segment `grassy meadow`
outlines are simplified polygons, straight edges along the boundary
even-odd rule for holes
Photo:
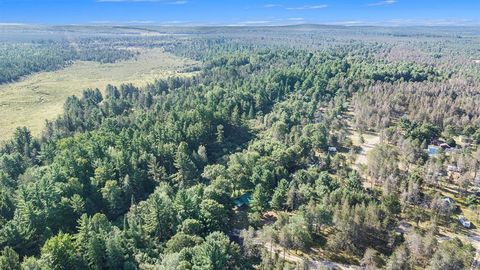
[[[62,112],[64,101],[68,96],[81,94],[85,88],[98,88],[103,91],[107,84],[118,85],[122,83],[131,83],[140,86],[159,78],[163,78],[175,75],[190,75],[182,72],[184,68],[196,64],[193,60],[180,58],[165,52],[161,49],[144,50],[134,59],[111,64],[102,64],[95,62],[76,62],[66,68],[52,72],[42,72],[27,77],[17,82],[0,85],[0,142],[10,138],[17,126],[27,126],[35,136],[41,133],[46,119],[53,119]]]

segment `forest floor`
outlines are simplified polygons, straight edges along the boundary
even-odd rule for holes
[[[476,255],[471,267],[472,270],[475,269],[480,269],[480,236],[478,232],[478,230],[476,230],[477,232],[469,237],[470,242],[473,244],[476,249]]]
[[[142,86],[152,82],[156,79],[164,78],[175,75],[187,76],[191,73],[181,73],[184,68],[198,64],[192,60],[184,59],[165,52],[160,48],[154,49],[138,49],[141,54],[134,59],[110,64],[103,64],[96,62],[79,61],[61,70],[50,72],[42,72],[28,76],[17,82],[0,85],[0,142],[10,138],[17,126],[27,126],[34,135],[39,135],[45,124],[45,119],[52,120],[62,112],[65,99],[72,95],[80,95],[85,88],[97,88],[103,91],[108,84],[117,85],[124,83],[132,83],[137,86]]]
[[[318,258],[311,254],[298,253],[290,250],[285,250],[281,247],[277,245],[273,245],[273,249],[270,244],[265,244],[265,247],[273,253],[278,253],[279,257],[291,263],[301,266],[307,264],[310,269],[336,269],[347,270],[360,269],[360,267],[353,265],[344,264],[330,261]],[[319,251],[314,249],[313,249],[313,251]]]
[[[464,242],[472,244],[473,246],[476,250],[476,254],[473,262],[471,266],[471,270],[480,269],[480,232],[476,229],[472,229],[466,234],[453,233],[451,232],[445,231],[441,231],[442,236],[438,238],[439,242],[444,241],[457,237]]]
[[[360,134],[357,130],[352,133],[352,140],[355,146],[359,146],[361,150],[360,151],[360,152],[357,156],[357,160],[355,161],[356,167],[366,165],[367,161],[367,156],[368,152],[374,148],[379,142],[380,144],[380,138],[378,134],[379,133],[369,132],[365,132],[363,135],[364,140],[363,143],[360,141]]]

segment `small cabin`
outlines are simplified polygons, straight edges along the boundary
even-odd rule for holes
[[[328,152],[335,153],[337,152],[337,148],[332,146],[330,147],[328,147]]]
[[[250,193],[246,193],[234,200],[234,203],[237,208],[242,208],[240,207],[248,206],[250,202],[251,198],[251,194]]]

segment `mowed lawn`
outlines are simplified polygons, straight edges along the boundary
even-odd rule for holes
[[[98,88],[103,91],[108,84],[117,85],[124,83],[132,83],[140,87],[159,78],[164,78],[175,75],[187,76],[191,74],[181,73],[187,66],[196,65],[194,61],[181,58],[165,52],[161,49],[142,50],[140,55],[136,59],[110,64],[102,64],[95,62],[77,62],[66,68],[53,72],[44,72],[29,76],[18,82],[0,85],[0,141],[4,141],[11,137],[16,127],[25,126],[29,128],[34,135],[39,135],[45,124],[46,119],[54,119],[62,112],[64,102],[69,95],[80,95],[85,88]]]

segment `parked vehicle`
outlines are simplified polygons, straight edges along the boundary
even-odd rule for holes
[[[458,221],[459,219],[459,221],[462,225],[462,226],[466,228],[470,228],[471,226],[471,222],[463,216],[459,216]]]

